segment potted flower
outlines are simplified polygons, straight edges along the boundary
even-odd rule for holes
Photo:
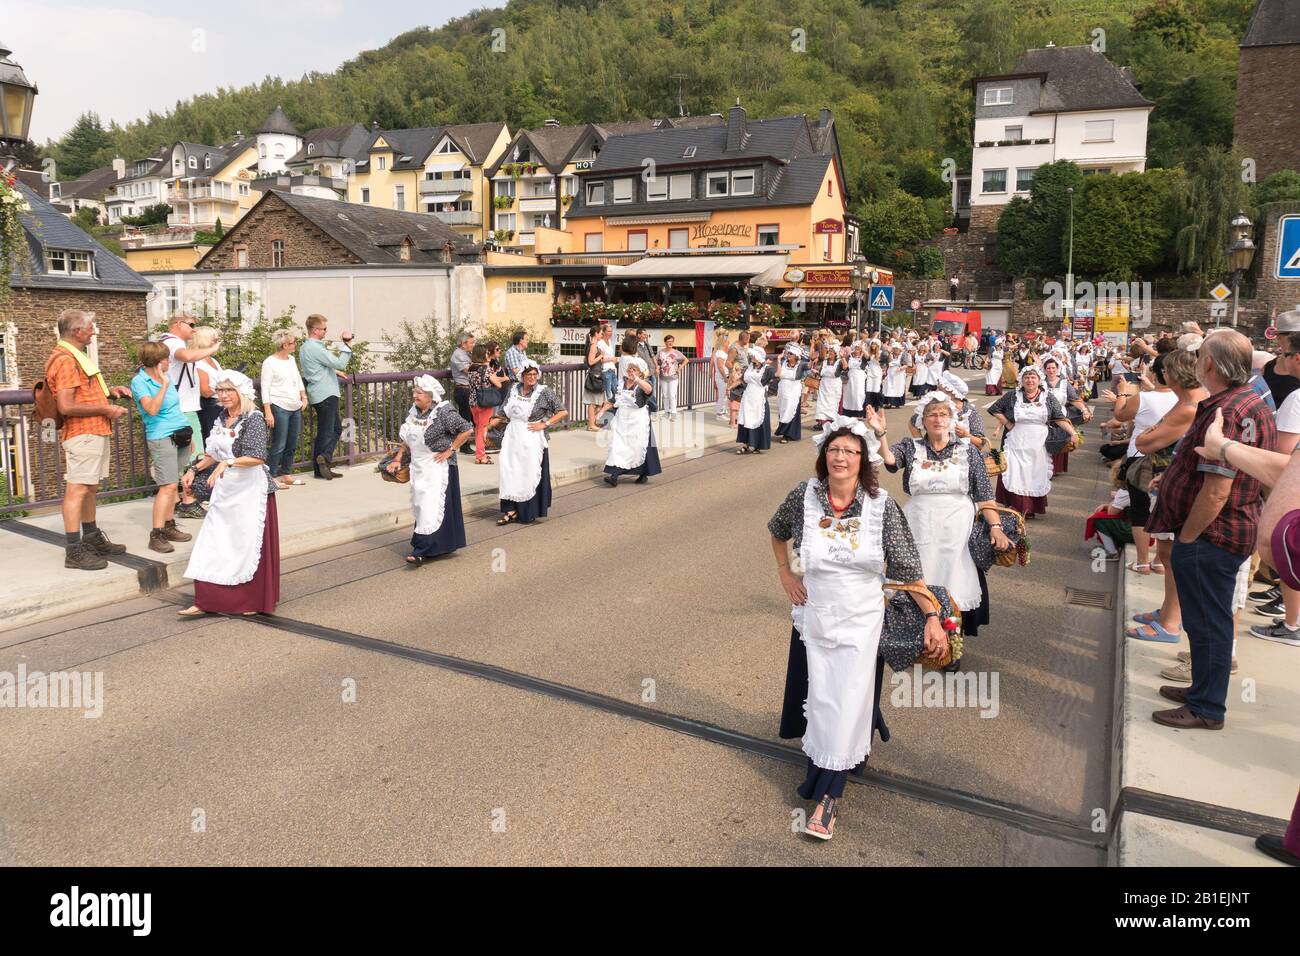
[[[6,278],[0,284],[0,306],[6,305],[11,293],[8,277],[12,274],[13,266],[17,263],[24,276],[29,275],[28,245],[19,214],[30,212],[30,206],[23,194],[17,189],[16,178],[0,170],[0,275]]]
[[[493,198],[494,209],[505,209],[510,208],[514,201],[514,197],[510,195],[498,195]]]

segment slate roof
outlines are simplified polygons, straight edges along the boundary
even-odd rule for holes
[[[1245,47],[1274,46],[1300,44],[1300,4],[1293,0],[1259,0],[1240,46]]]
[[[364,158],[366,149],[371,141],[371,131],[359,124],[346,124],[332,127],[313,129],[303,136],[303,147],[285,162],[289,165],[308,163],[324,158]],[[306,152],[309,144],[314,147],[311,153]]]
[[[205,254],[195,267],[202,269],[204,261],[225,243],[242,234],[244,225],[254,221],[258,209],[265,203],[282,202],[367,264],[404,264],[400,256],[400,246],[408,236],[414,245],[409,262],[413,264],[441,263],[441,249],[448,240],[452,242],[459,257],[477,254],[478,246],[431,215],[303,196],[269,189],[260,201]]]
[[[68,289],[90,291],[119,291],[145,293],[151,292],[154,286],[74,224],[36,191],[20,181],[17,187],[31,207],[31,212],[22,214],[20,219],[28,240],[28,265],[30,274],[25,277],[17,263],[10,277],[10,285],[16,288]],[[63,249],[92,252],[94,260],[94,276],[64,276],[45,272],[45,249]]]
[[[449,135],[463,153],[475,164],[481,164],[485,159],[493,143],[505,125],[501,122],[476,123],[425,128],[384,130],[373,131],[361,152],[363,160],[373,144],[382,137],[394,150],[396,157],[390,168],[394,170],[420,169],[444,135]],[[410,156],[406,161],[402,156]]]
[[[1122,69],[1088,45],[1041,48],[1028,51],[1020,56],[1010,76],[1040,74],[1047,75],[1041,86],[1038,108],[1029,111],[1030,114],[1068,112],[1109,109],[1154,107],[1154,103],[1142,96]]]
[[[776,160],[785,160],[816,152],[807,118],[803,114],[773,119],[746,121],[747,139],[741,149],[727,151],[728,129],[726,124],[658,131],[614,137],[607,141],[592,169],[593,173],[641,169],[643,161],[650,158],[658,166],[699,166],[720,161],[753,161],[766,157]],[[684,154],[688,146],[696,147],[694,157],[686,158]]]
[[[107,191],[113,188],[116,181],[116,170],[111,166],[90,171],[75,179],[59,183],[61,201],[77,198],[100,200]]]
[[[297,137],[301,136],[297,130],[279,105],[272,112],[255,132],[261,133],[291,135]]]

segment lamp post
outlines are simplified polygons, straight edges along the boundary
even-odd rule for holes
[[[28,80],[21,67],[9,58],[11,51],[6,43],[0,41],[0,159],[6,167],[18,147],[28,141],[30,124],[37,87]]]
[[[1074,309],[1074,292],[1072,263],[1073,243],[1073,210],[1074,188],[1068,186],[1067,191],[1069,198],[1069,228],[1068,251],[1066,285],[1065,318],[1073,330],[1072,320]]]
[[[864,294],[869,292],[871,279],[867,266],[866,258],[859,254],[854,261],[850,274],[850,284],[855,293],[856,317],[856,330],[860,333],[863,327],[863,304]]]
[[[1230,234],[1232,241],[1228,249],[1228,263],[1233,275],[1233,299],[1232,324],[1234,328],[1238,325],[1239,287],[1241,277],[1251,266],[1255,252],[1255,245],[1250,237],[1254,225],[1242,211],[1230,221]]]

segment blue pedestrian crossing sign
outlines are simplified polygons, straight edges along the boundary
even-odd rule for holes
[[[1280,217],[1278,225],[1278,237],[1279,253],[1277,265],[1276,277],[1280,279],[1300,280],[1300,215],[1292,214]]]
[[[894,286],[876,285],[871,287],[868,302],[869,310],[888,311],[893,310],[894,296]]]

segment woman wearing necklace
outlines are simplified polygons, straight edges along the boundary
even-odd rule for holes
[[[461,505],[457,453],[474,433],[474,427],[460,416],[450,402],[444,400],[444,388],[430,375],[421,375],[413,381],[413,404],[399,433],[401,444],[409,450],[411,501],[415,522],[407,564],[416,569],[428,559],[465,547],[466,543]],[[386,467],[393,475],[401,468],[399,455]],[[482,346],[475,346],[476,355]]]
[[[1027,520],[1047,511],[1047,497],[1051,489],[1052,465],[1046,446],[1050,424],[1056,424],[1065,429],[1073,441],[1077,436],[1072,424],[1054,396],[1042,390],[1040,369],[1034,365],[1026,365],[1019,373],[1020,387],[1003,395],[989,409],[1004,428],[1003,447],[1005,468],[996,492],[996,501],[1022,513]]]
[[[919,411],[924,436],[905,439],[890,446],[886,442],[886,419],[880,412],[868,416],[867,423],[882,442],[881,454],[886,469],[892,473],[902,470],[904,492],[910,496],[903,510],[921,556],[923,570],[927,583],[944,587],[962,615],[963,634],[977,637],[979,627],[989,621],[989,597],[985,573],[976,566],[968,544],[978,509],[990,526],[993,547],[1000,552],[1013,546],[1001,528],[992,487],[981,455],[968,442],[957,438],[958,408],[944,391],[934,391],[921,400]],[[960,659],[944,669],[960,670]]]
[[[884,614],[884,580],[924,584],[920,556],[900,507],[878,486],[871,433],[862,419],[840,418],[831,421],[814,440],[818,447],[814,478],[799,484],[789,493],[768,524],[781,584],[792,605],[793,624],[780,736],[785,739],[800,737],[807,760],[805,780],[797,787],[800,797],[818,803],[804,830],[808,836],[827,841],[833,836],[837,802],[842,796],[848,773],[857,771],[867,762],[874,730],[889,738],[877,707],[884,667],[878,653]],[[925,655],[938,660],[947,653],[948,640],[936,612],[913,596],[925,616]],[[802,577],[789,567],[786,544],[790,541],[802,564]]]
[[[778,426],[775,433],[782,444],[801,440],[801,402],[803,390],[802,382],[807,373],[807,364],[802,357],[802,351],[799,346],[791,344],[786,347],[777,369],[777,410]]]
[[[185,472],[182,482],[186,492],[210,503],[184,575],[194,580],[194,605],[178,613],[187,618],[209,613],[245,614],[273,613],[279,598],[280,569],[278,524],[275,497],[276,485],[267,467],[269,429],[262,414],[256,410],[254,384],[245,374],[224,369],[216,375],[215,394],[224,411],[210,431],[203,458]]]
[[[1043,390],[1053,395],[1066,413],[1077,433],[1080,426],[1091,420],[1091,411],[1075,387],[1061,375],[1061,360],[1057,357],[1047,357],[1042,366],[1045,379]],[[1068,473],[1068,464],[1069,450],[1063,450],[1051,456],[1054,475]]]
[[[515,521],[527,524],[547,515],[551,499],[549,472],[549,454],[546,430],[564,419],[568,413],[553,390],[548,386],[539,384],[540,366],[529,358],[519,369],[520,383],[513,385],[502,408],[508,422],[498,455],[501,517],[496,524],[505,525]]]
[[[613,402],[605,403],[600,412],[601,416],[610,409],[615,409],[611,430],[610,446],[605,467],[605,482],[611,486],[617,486],[619,478],[626,475],[635,475],[637,484],[645,484],[649,477],[661,473],[660,461],[654,442],[653,429],[647,404],[654,391],[640,364],[633,362],[627,365]]]
[[[758,454],[770,448],[772,433],[770,421],[770,409],[767,399],[767,386],[775,376],[775,370],[766,361],[766,352],[760,347],[754,346],[737,356],[737,362],[747,359],[748,365],[742,376],[744,388],[737,417],[737,441],[740,445],[736,454]]]

